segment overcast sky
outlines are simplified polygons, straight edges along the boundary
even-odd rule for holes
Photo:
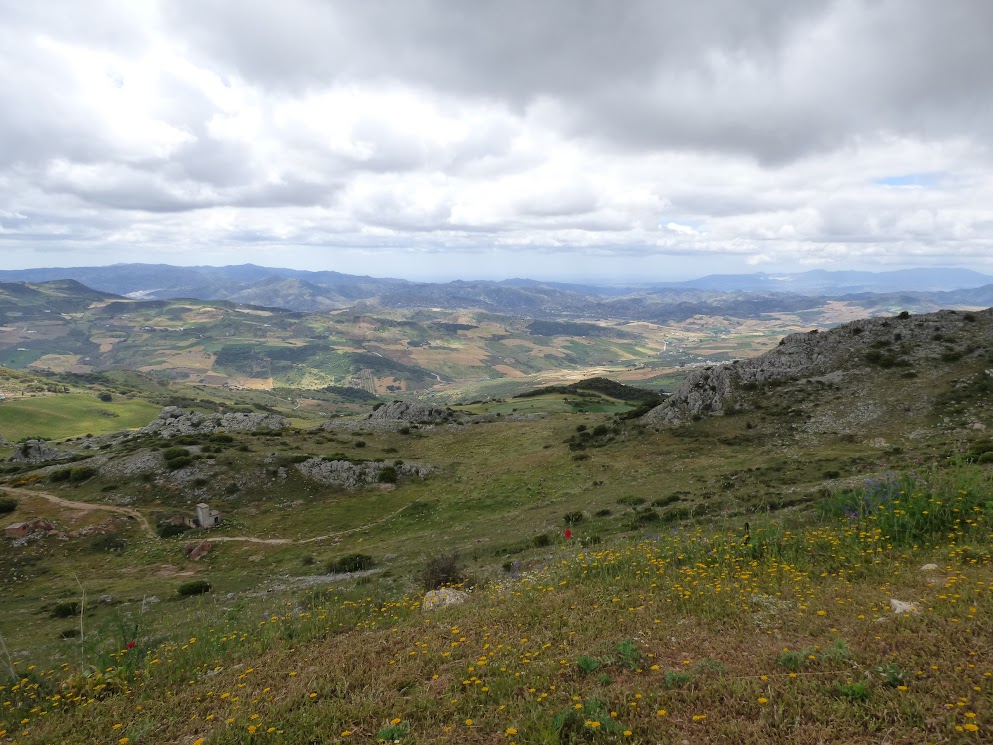
[[[993,3],[988,0],[677,0],[161,0],[0,0],[0,268],[105,264],[128,261],[192,264],[253,263],[401,277],[679,278],[726,271],[963,266],[993,272]]]

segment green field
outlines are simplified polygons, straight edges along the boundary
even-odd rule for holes
[[[53,439],[61,439],[89,434],[98,435],[143,427],[156,417],[162,408],[146,401],[116,399],[110,402],[104,402],[91,395],[83,394],[68,394],[9,400],[0,403],[0,433],[9,440],[14,441],[37,436],[42,436]]]

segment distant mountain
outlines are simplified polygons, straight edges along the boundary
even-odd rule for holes
[[[332,271],[315,272],[263,267],[250,264],[220,267],[178,267],[160,264],[119,264],[103,267],[48,268],[0,271],[0,281],[41,282],[62,279],[72,279],[98,290],[140,299],[170,299],[187,297],[207,300],[230,299],[236,302],[255,303],[260,300],[269,306],[309,311],[341,307],[362,299],[370,298],[399,285],[408,284],[405,280],[350,275]],[[292,280],[281,286],[280,281]]]
[[[95,302],[116,298],[116,295],[94,290],[74,280],[59,280],[52,282],[33,284],[0,282],[0,324],[20,323],[30,319],[43,319],[52,315],[58,317],[63,313],[77,313],[83,311]]]
[[[537,317],[611,317],[668,322],[707,313],[751,317],[764,313],[798,311],[822,303],[824,298],[866,300],[865,293],[881,295],[868,301],[871,306],[901,305],[917,310],[964,305],[988,305],[981,288],[993,284],[993,277],[966,269],[914,269],[880,273],[818,270],[789,274],[768,273],[713,275],[685,282],[608,286],[543,281],[521,278],[498,281],[479,280],[432,283],[351,275],[333,271],[310,271],[264,267],[254,265],[181,267],[158,264],[121,264],[104,267],[50,268],[0,271],[0,281],[37,282],[72,279],[96,290],[148,301],[184,298],[227,301],[306,312],[323,312],[358,305],[362,307],[476,309]]]
[[[800,273],[769,273],[710,275],[690,281],[652,285],[657,288],[690,288],[717,291],[750,291],[783,292],[828,296],[868,292],[924,291],[929,292],[973,288],[993,283],[993,276],[966,269],[950,268],[930,268],[881,272],[813,270]]]

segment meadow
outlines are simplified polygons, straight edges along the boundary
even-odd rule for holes
[[[993,710],[993,582],[991,473],[988,467],[959,463],[888,475],[837,492],[804,519],[672,528],[598,540],[580,522],[528,562],[511,562],[498,577],[474,585],[465,604],[430,613],[420,611],[421,593],[390,595],[368,577],[340,587],[226,602],[208,595],[179,601],[185,620],[152,632],[139,614],[76,640],[80,659],[53,668],[7,657],[9,679],[0,690],[0,735],[10,742],[207,743],[348,742],[553,743],[576,742],[980,742],[987,739]],[[914,604],[913,612],[894,614],[891,598]]]

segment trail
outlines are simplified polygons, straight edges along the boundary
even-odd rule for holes
[[[143,528],[151,537],[158,538],[157,534],[141,512],[133,508],[72,501],[45,492],[7,487],[0,487],[4,491],[17,496],[29,497],[33,496],[40,497],[62,507],[82,511],[97,510],[127,515],[139,521]],[[262,538],[247,536],[203,536],[203,540],[211,542],[241,542],[274,545],[305,544],[323,541],[358,532],[383,523],[398,515],[409,506],[409,504],[382,518],[355,528],[304,539],[274,538]]]
[[[137,520],[148,534],[153,537],[158,537],[150,524],[141,512],[133,508],[73,501],[64,499],[46,492],[8,487],[0,487],[4,491],[16,496],[31,497],[40,497],[62,507],[82,511],[91,511],[96,510],[126,515]]]

